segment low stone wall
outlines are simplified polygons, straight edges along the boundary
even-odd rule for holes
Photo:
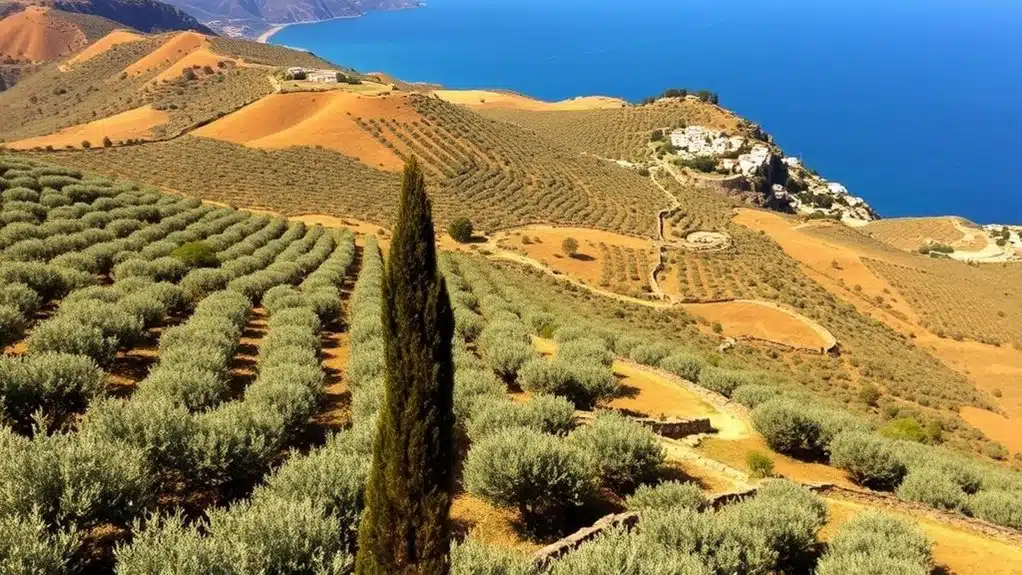
[[[672,439],[679,439],[687,436],[713,432],[714,431],[708,418],[688,419],[674,419],[660,420],[649,418],[632,418],[637,422],[652,430],[656,434]]]
[[[627,416],[632,420],[648,428],[658,435],[672,439],[678,439],[693,435],[712,433],[714,430],[708,418],[681,419],[673,418],[664,420],[645,417],[637,417]],[[586,425],[594,420],[595,414],[591,412],[578,411],[575,415],[578,422]]]
[[[591,541],[606,531],[621,527],[629,530],[640,520],[637,512],[626,512],[626,513],[606,515],[591,526],[583,528],[568,536],[537,551],[533,557],[534,566],[538,569],[542,569],[546,567],[553,561],[576,549],[585,543]]]
[[[593,540],[605,532],[618,528],[629,530],[637,524],[640,518],[638,512],[627,512],[623,513],[607,515],[592,525],[581,529],[570,535],[537,551],[533,556],[533,564],[537,571],[544,569],[553,561],[577,549],[584,544]],[[746,490],[719,494],[709,497],[708,504],[712,508],[716,509],[756,494],[757,488],[753,488]]]

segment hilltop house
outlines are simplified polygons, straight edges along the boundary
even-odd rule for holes
[[[307,71],[307,80],[311,82],[322,83],[337,83],[338,75],[338,70],[313,70],[311,71]]]

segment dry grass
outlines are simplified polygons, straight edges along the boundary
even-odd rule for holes
[[[1018,573],[1018,566],[1022,564],[1022,549],[1015,543],[989,537],[959,525],[952,525],[938,521],[921,513],[884,509],[887,513],[892,513],[920,527],[934,544],[933,552],[938,568],[934,573],[945,573],[957,575],[1010,575]],[[826,499],[830,518],[821,535],[822,540],[829,540],[843,522],[870,508],[860,503],[830,497]]]
[[[588,284],[628,296],[642,297],[650,295],[649,276],[655,256],[654,247],[649,240],[597,230],[580,228],[556,228],[548,226],[528,226],[510,232],[498,242],[499,246],[536,260],[555,271]],[[579,246],[578,253],[572,258],[565,253],[562,245],[567,238],[576,240]]]
[[[22,150],[48,146],[54,148],[79,147],[84,140],[95,146],[103,146],[104,138],[108,138],[113,142],[119,142],[131,139],[149,139],[153,137],[153,129],[166,123],[170,116],[164,111],[155,110],[150,106],[144,106],[82,125],[66,128],[54,134],[21,140],[11,143],[9,148]]]
[[[983,249],[987,244],[986,233],[976,225],[959,218],[898,218],[874,221],[861,229],[869,235],[896,248],[908,251],[916,251],[922,246],[932,242],[942,243],[959,249],[971,251]],[[960,229],[964,227],[975,233],[971,239]]]
[[[863,259],[871,271],[884,278],[905,295],[910,304],[922,315],[921,325],[940,337],[948,337],[959,340],[967,338],[989,344],[1022,346],[1022,264],[986,264],[975,266],[949,260],[936,260],[920,257],[911,266],[895,264],[872,258]]]

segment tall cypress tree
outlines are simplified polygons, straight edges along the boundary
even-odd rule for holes
[[[452,498],[454,465],[453,365],[451,343],[454,331],[454,317],[445,283],[437,268],[433,221],[423,175],[415,157],[405,165],[398,217],[383,277],[383,319],[386,353],[386,380],[384,404],[380,412],[371,469],[366,494],[366,507],[360,527],[356,572],[360,575],[426,574],[445,575],[449,572],[449,512]]]

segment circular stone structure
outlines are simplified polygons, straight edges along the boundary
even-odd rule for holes
[[[731,238],[726,234],[719,232],[698,231],[689,234],[685,239],[685,245],[688,249],[701,250],[712,250],[723,249],[727,247],[731,244]]]

